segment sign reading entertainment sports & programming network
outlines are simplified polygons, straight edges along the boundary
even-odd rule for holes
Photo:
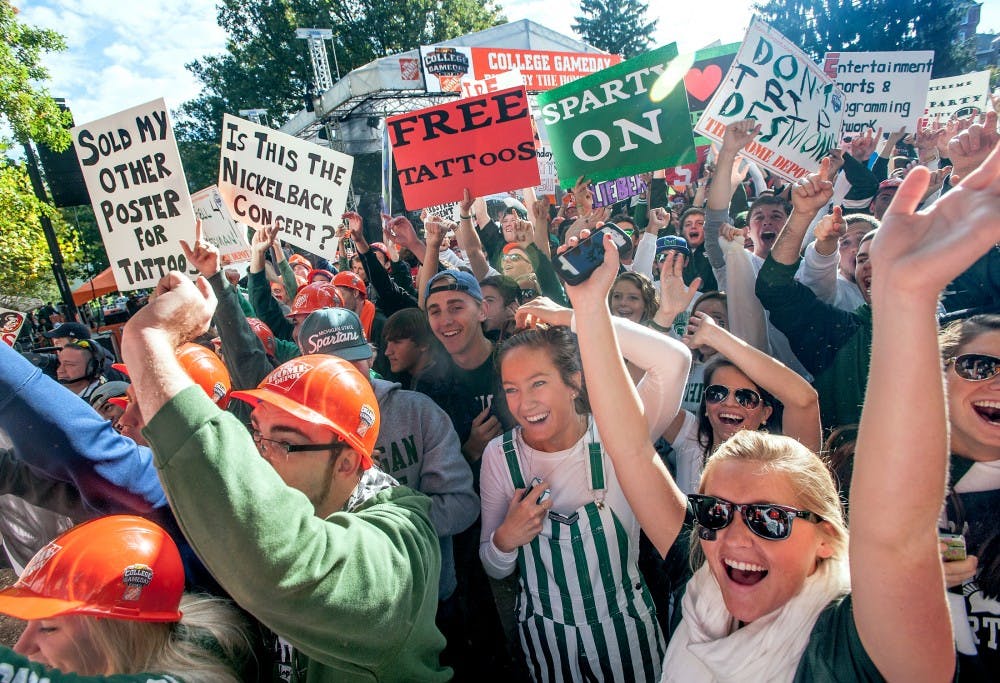
[[[833,79],[846,95],[845,114],[842,129],[843,134],[855,134],[880,127],[887,132],[905,128],[909,132],[914,132],[923,109],[934,61],[934,51],[891,51],[887,52],[828,52],[824,58],[823,69],[827,76]]]
[[[816,168],[828,151],[839,143],[845,100],[844,94],[805,53],[778,32],[754,18],[724,82],[717,91],[697,124],[696,131],[721,144],[726,125],[749,118],[756,119],[761,125],[761,134],[742,151],[743,155],[784,178],[794,180],[802,177]]]
[[[501,73],[517,69],[522,73],[527,91],[546,91],[621,62],[621,56],[599,53],[585,53],[456,46],[420,46],[420,60],[427,92],[461,92],[461,83],[463,79],[483,80]]]

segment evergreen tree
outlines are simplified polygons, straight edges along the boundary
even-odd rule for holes
[[[313,73],[306,42],[295,37],[296,28],[328,28],[333,30],[336,62],[342,75],[375,59],[494,26],[505,21],[493,0],[242,0],[220,0],[217,23],[228,33],[227,53],[205,57],[188,65],[188,69],[205,85],[202,95],[181,105],[176,128],[180,151],[189,185],[194,190],[215,182],[218,171],[222,117],[225,112],[237,115],[240,109],[266,108],[271,126],[277,127],[304,106],[304,95],[310,90]],[[329,55],[331,71],[335,71],[334,54]]]
[[[933,78],[959,75],[974,69],[974,38],[963,41],[958,41],[958,29],[965,12],[963,0],[769,0],[755,5],[758,16],[819,62],[827,51],[870,51],[933,50],[935,54]]]
[[[575,17],[573,29],[586,42],[593,46],[614,54],[619,54],[628,59],[642,53],[648,49],[658,20],[646,21],[648,5],[640,0],[622,0],[618,2],[611,0],[581,0],[580,11],[582,15]]]

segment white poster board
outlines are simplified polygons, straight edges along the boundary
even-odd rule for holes
[[[761,21],[754,19],[724,81],[719,87],[697,123],[695,131],[721,144],[726,125],[749,118],[755,118],[762,126],[761,134],[742,151],[744,155],[783,178],[794,180],[814,171],[828,151],[839,143],[845,102],[843,93],[806,54],[782,35]]]
[[[826,54],[823,68],[826,75],[833,79],[845,94],[846,102],[842,134],[857,135],[869,128],[876,131],[880,126],[886,134],[904,127],[910,133],[915,133],[918,119],[922,114],[934,61],[934,51],[888,51],[884,52],[831,52]]]
[[[162,98],[74,128],[71,133],[97,222],[119,291],[127,291],[154,287],[162,276],[173,269],[197,277],[197,271],[188,265],[179,242],[183,240],[193,244],[195,229],[195,216],[165,102]]]
[[[202,222],[202,237],[220,251],[222,266],[241,266],[249,262],[251,257],[250,246],[245,226],[234,220],[227,208],[216,185],[212,185],[193,194],[192,199],[195,214]]]
[[[350,156],[245,120],[226,114],[223,121],[223,133],[218,187],[222,198],[234,219],[256,228],[279,226],[281,240],[331,260],[336,258],[337,241],[335,234],[347,205],[353,162]]]
[[[932,79],[929,83],[924,118],[931,119],[938,117],[945,121],[955,116],[962,116],[988,112],[991,108],[989,93],[990,72],[985,70],[955,77]]]

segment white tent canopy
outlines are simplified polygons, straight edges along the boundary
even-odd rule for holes
[[[306,139],[315,137],[325,122],[334,124],[340,148],[351,154],[378,151],[380,135],[376,121],[369,121],[369,117],[381,118],[423,107],[457,96],[453,94],[427,94],[419,67],[419,49],[413,49],[402,53],[381,58],[352,71],[338,81],[320,97],[313,111],[301,110],[281,127],[281,131]],[[524,19],[441,42],[433,46],[491,47],[509,49],[608,54],[583,42],[556,32],[529,20]]]

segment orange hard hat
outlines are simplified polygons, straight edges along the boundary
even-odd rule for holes
[[[138,621],[159,622],[180,621],[179,606],[184,587],[184,571],[179,552],[172,538],[160,527],[144,518],[126,515],[115,515],[96,519],[71,528],[44,547],[34,556],[13,586],[0,591],[0,612],[25,620],[45,619],[61,615],[74,614]]]
[[[225,409],[229,402],[229,395],[231,388],[231,382],[229,374],[223,362],[215,353],[196,343],[188,342],[177,349],[176,356],[181,366],[185,371],[209,396],[220,408]]]
[[[231,383],[228,371],[220,358],[212,351],[196,343],[189,342],[180,346],[175,353],[181,366],[193,381],[201,387],[220,408],[224,409],[228,406]],[[128,370],[126,364],[111,364],[114,369],[128,375]],[[127,401],[115,404],[123,407]]]
[[[267,354],[271,356],[276,356],[276,342],[275,337],[270,327],[260,319],[251,317],[247,319],[248,324],[255,334],[261,341]]]
[[[337,274],[333,281],[333,285],[353,289],[361,293],[362,295],[367,296],[367,288],[364,282],[358,275],[351,271],[346,270]]]
[[[318,309],[332,307],[343,307],[343,300],[333,284],[328,282],[316,282],[300,288],[292,303],[289,317],[304,316]]]
[[[333,355],[313,354],[295,358],[276,368],[253,390],[234,391],[231,396],[255,406],[263,402],[299,419],[327,427],[347,443],[351,448],[365,456],[365,469],[372,465],[371,456],[378,436],[380,421],[378,404],[370,381],[348,361]]]

